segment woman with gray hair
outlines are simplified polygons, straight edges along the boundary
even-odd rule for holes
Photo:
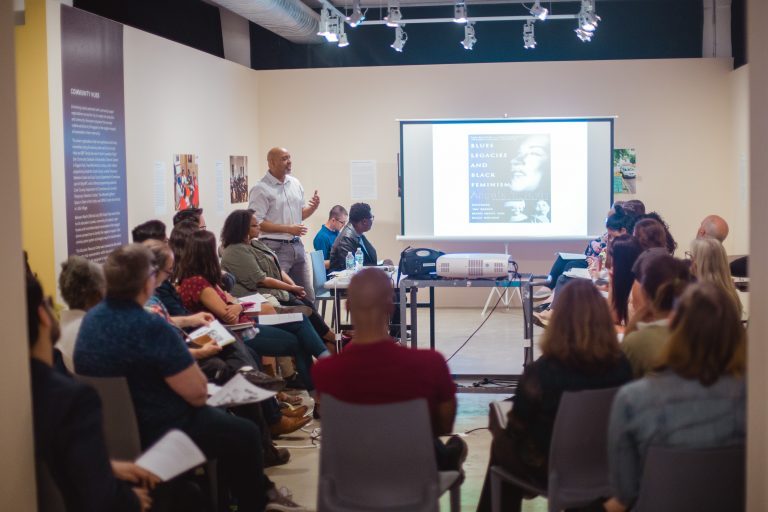
[[[61,294],[69,309],[62,311],[61,316],[61,335],[58,342],[55,346],[61,353],[65,367],[71,373],[75,372],[73,357],[77,335],[79,331],[81,322],[87,311],[97,304],[104,298],[106,291],[106,283],[101,266],[81,256],[71,255],[62,265],[62,270],[59,277],[59,286]]]

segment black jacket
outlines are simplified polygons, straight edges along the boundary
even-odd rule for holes
[[[348,251],[354,255],[358,247],[363,248],[364,266],[371,266],[377,264],[377,254],[375,249],[364,235],[358,236],[350,222],[342,230],[337,237],[332,247],[330,254],[330,271],[337,271],[344,270],[346,265],[346,258]]]

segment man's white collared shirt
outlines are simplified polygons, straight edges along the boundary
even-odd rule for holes
[[[303,223],[302,210],[304,206],[304,190],[299,180],[287,174],[282,183],[268,171],[263,178],[252,188],[249,194],[249,208],[254,210],[256,218],[260,223],[265,220],[273,223],[289,225]],[[294,237],[291,233],[262,233],[259,238],[268,238],[289,240]]]

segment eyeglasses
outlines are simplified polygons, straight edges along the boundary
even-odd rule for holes
[[[691,260],[693,259],[693,256],[691,252],[686,250],[684,254],[686,259]]]

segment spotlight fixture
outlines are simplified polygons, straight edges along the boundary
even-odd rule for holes
[[[594,32],[590,32],[579,28],[574,31],[575,32],[578,38],[583,42],[590,42]]]
[[[338,47],[342,48],[348,46],[349,46],[347,35],[344,28],[344,23],[340,21],[338,31]]]
[[[534,24],[533,20],[528,20],[523,28],[523,33],[524,49],[534,49],[537,45],[534,34]]]
[[[403,30],[401,25],[397,25],[395,31],[395,38],[394,42],[390,45],[394,50],[398,52],[402,52],[404,46],[407,41],[407,34]]]
[[[545,21],[548,15],[548,9],[541,6],[540,4],[540,0],[536,0],[530,11],[530,15],[542,21]]]
[[[594,0],[582,0],[580,12],[578,14],[578,21],[580,29],[587,32],[594,32],[601,18],[595,14],[595,7]]]
[[[329,21],[331,14],[329,9],[322,7],[320,14],[320,20],[318,26],[318,30],[317,35],[321,36],[326,37],[328,30]]]
[[[365,15],[362,11],[360,3],[360,0],[354,0],[353,5],[353,10],[351,16],[347,17],[347,21],[348,21],[351,27],[355,27],[365,20]]]
[[[330,16],[327,25],[327,30],[324,36],[327,42],[339,42],[340,27],[342,24],[340,18],[337,16]]]
[[[400,9],[399,0],[390,0],[388,7],[388,14],[384,17],[384,21],[386,21],[386,25],[392,27],[398,27],[402,16]]]
[[[467,8],[466,3],[462,0],[457,0],[454,9],[454,22],[459,23],[467,23]]]
[[[469,22],[465,25],[464,34],[464,40],[460,44],[467,50],[472,50],[474,45],[477,41],[475,35],[474,22]]]

